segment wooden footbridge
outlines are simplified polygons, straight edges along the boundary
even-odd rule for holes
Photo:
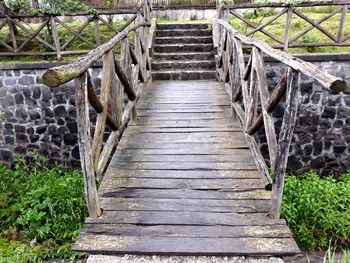
[[[263,42],[240,35],[226,22],[218,17],[213,23],[213,38],[208,27],[199,29],[192,25],[174,25],[172,30],[163,26],[164,33],[157,33],[155,20],[149,23],[150,8],[146,0],[143,9],[131,19],[119,34],[75,63],[47,70],[43,77],[44,83],[54,88],[75,78],[77,118],[81,161],[85,182],[85,191],[89,215],[75,246],[75,250],[94,254],[127,254],[208,255],[283,256],[297,254],[299,250],[285,221],[279,217],[285,171],[298,105],[300,71],[330,89],[338,92],[347,89],[344,81],[319,70],[312,64],[298,60],[283,52],[275,50]],[[280,83],[271,93],[268,89],[264,70],[263,53],[283,62],[288,68]],[[270,155],[269,166],[265,161],[253,134],[259,129],[265,129]],[[285,95],[285,111],[281,132],[277,137],[274,128],[273,110]],[[103,61],[103,75],[101,87],[95,87],[88,68],[101,57]],[[93,136],[90,132],[89,106],[98,114]],[[250,59],[245,61],[242,44],[252,47]],[[149,53],[153,47],[156,61],[151,65]],[[118,44],[121,48],[121,57],[115,55],[113,49]],[[153,74],[163,81],[152,81],[152,66],[156,69]],[[96,180],[102,180],[99,190],[96,190]],[[130,34],[134,35],[133,44],[127,39]],[[213,79],[213,69],[221,82]],[[215,60],[213,45],[216,49]]]

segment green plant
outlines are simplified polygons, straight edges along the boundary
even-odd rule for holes
[[[19,14],[28,12],[30,9],[30,5],[29,0],[4,0],[4,3],[7,8],[11,11],[11,13],[15,14]]]
[[[84,219],[87,215],[84,198],[83,181],[80,172],[76,171],[64,172],[60,166],[56,165],[51,168],[46,166],[46,160],[36,154],[31,165],[27,165],[23,160],[17,158],[12,171],[1,165],[0,170],[0,235],[4,240],[8,240],[9,251],[15,249],[14,251],[21,250],[24,254],[33,253],[37,256],[36,249],[44,251],[38,256],[43,258],[60,257],[69,257],[73,256],[70,251],[73,242],[77,236]],[[0,263],[3,256],[0,252]],[[10,251],[7,256],[11,256]]]
[[[349,248],[350,244],[350,230],[349,226],[350,218],[350,172],[345,174],[337,181],[331,177],[328,177],[323,179],[313,172],[308,172],[300,178],[293,176],[289,176],[286,178],[282,209],[282,215],[286,220],[293,233],[296,240],[301,247],[308,250],[327,249],[331,240],[332,247],[340,247]]]
[[[305,44],[316,44],[320,42],[319,36],[315,32],[311,32],[305,35],[301,38],[301,42]],[[308,47],[305,48],[309,51],[307,52],[315,52],[317,51],[317,47],[310,46]]]
[[[41,8],[38,11],[38,13],[42,14],[61,15],[65,13],[63,12],[72,12],[83,11],[88,12],[93,15],[97,15],[97,10],[91,7],[81,3],[79,1],[75,0],[67,0],[63,1],[55,0],[44,0],[42,4],[43,4]]]
[[[342,255],[339,255],[338,260],[336,257],[336,251],[329,247],[324,257],[323,262],[324,263],[349,263],[350,261],[350,251],[347,250],[343,251]]]

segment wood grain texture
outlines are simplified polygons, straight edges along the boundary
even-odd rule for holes
[[[144,254],[209,255],[284,255],[298,253],[298,249],[284,220],[267,218],[270,205],[270,192],[265,191],[263,183],[238,121],[233,119],[230,110],[230,98],[225,93],[225,87],[215,81],[165,81],[153,83],[145,92],[138,105],[139,115],[127,128],[108,167],[98,193],[103,213],[98,219],[88,218],[75,246],[75,250],[91,253],[123,254],[128,253]]]

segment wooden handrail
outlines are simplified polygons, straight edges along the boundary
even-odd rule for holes
[[[282,51],[274,49],[263,41],[245,36],[239,33],[225,21],[216,18],[213,22],[214,36],[217,50],[216,65],[219,78],[224,84],[231,98],[231,105],[241,122],[247,142],[255,160],[258,169],[266,185],[272,185],[271,209],[269,215],[274,218],[279,218],[282,199],[284,181],[289,151],[296,120],[300,93],[300,75],[304,74],[317,81],[330,90],[336,92],[350,92],[344,79],[331,75],[318,69],[315,65],[296,58]],[[273,58],[287,66],[286,72],[270,96],[264,65],[263,53]],[[284,104],[284,112],[280,134],[276,136],[275,122],[273,112],[284,96],[286,97]],[[254,135],[263,126],[268,148],[269,162],[267,162],[261,152],[260,147]],[[246,64],[243,52],[243,44],[251,47],[250,60]]]
[[[44,84],[50,87],[57,87],[71,80],[76,78],[86,71],[90,67],[106,53],[115,47],[115,45],[127,36],[131,32],[141,27],[150,26],[150,23],[141,23],[123,31],[115,36],[110,40],[104,44],[95,49],[90,52],[80,60],[70,64],[64,65],[47,70],[43,75],[42,79]]]
[[[250,38],[243,35],[239,33],[230,25],[226,21],[218,19],[220,20],[215,21],[222,26],[236,38],[246,44],[257,47],[267,55],[300,72],[316,80],[321,84],[327,88],[335,92],[350,92],[350,90],[346,83],[344,79],[336,77],[318,69],[318,67],[313,64],[294,57],[285,52],[274,49],[265,42],[255,38]]]
[[[335,4],[332,0],[327,2],[312,2],[292,4],[274,3],[250,4],[228,5],[222,7],[219,18],[221,18],[223,13],[233,15],[237,21],[238,21],[248,28],[253,28],[245,33],[246,36],[250,36],[255,33],[259,32],[274,42],[273,47],[285,51],[289,49],[297,48],[301,47],[305,48],[316,47],[346,47],[350,46],[349,40],[350,36],[344,36],[346,32],[346,16],[349,9],[349,3],[341,2]],[[276,14],[267,19],[262,18],[262,19],[258,24],[243,15],[241,11],[248,8],[254,10],[261,8],[270,8],[276,12]],[[326,6],[334,7],[335,10],[321,16],[319,19],[315,20],[309,17],[301,11],[303,8],[314,7],[321,7]],[[311,43],[304,43],[302,38],[307,36],[307,33],[314,29],[317,30],[328,38],[327,41],[318,41]],[[284,23],[284,33],[281,37],[268,30],[266,28],[282,18],[280,17],[286,13],[287,14]],[[302,21],[308,26],[296,35],[290,33],[293,19],[297,19]],[[338,29],[336,33],[332,32],[321,24],[335,17],[339,14],[339,19],[337,19]],[[269,17],[268,13],[265,17]]]
[[[90,217],[95,218],[99,217],[102,213],[99,203],[96,185],[96,181],[102,177],[112,153],[119,141],[130,119],[136,117],[136,104],[141,95],[142,91],[152,81],[149,62],[148,41],[148,33],[150,9],[149,1],[144,1],[143,11],[134,16],[122,27],[120,32],[103,45],[99,46],[80,59],[72,63],[47,70],[43,75],[43,83],[50,87],[55,88],[71,80],[75,80],[76,110],[77,114],[78,140],[81,164],[84,177],[85,197]],[[88,69],[102,57],[103,68],[101,85],[96,87]],[[91,136],[90,105],[97,114],[92,143]],[[121,47],[120,61],[116,59],[113,49],[119,42]],[[128,35],[134,31],[133,44],[129,40]],[[108,140],[104,140],[109,130]],[[98,97],[96,90],[100,91]]]

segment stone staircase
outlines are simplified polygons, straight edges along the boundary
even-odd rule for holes
[[[155,42],[153,46],[153,51],[152,74],[154,80],[187,80],[210,79],[215,79],[215,64],[213,47],[212,34],[208,23],[173,23],[171,24],[158,24],[156,33]]]

